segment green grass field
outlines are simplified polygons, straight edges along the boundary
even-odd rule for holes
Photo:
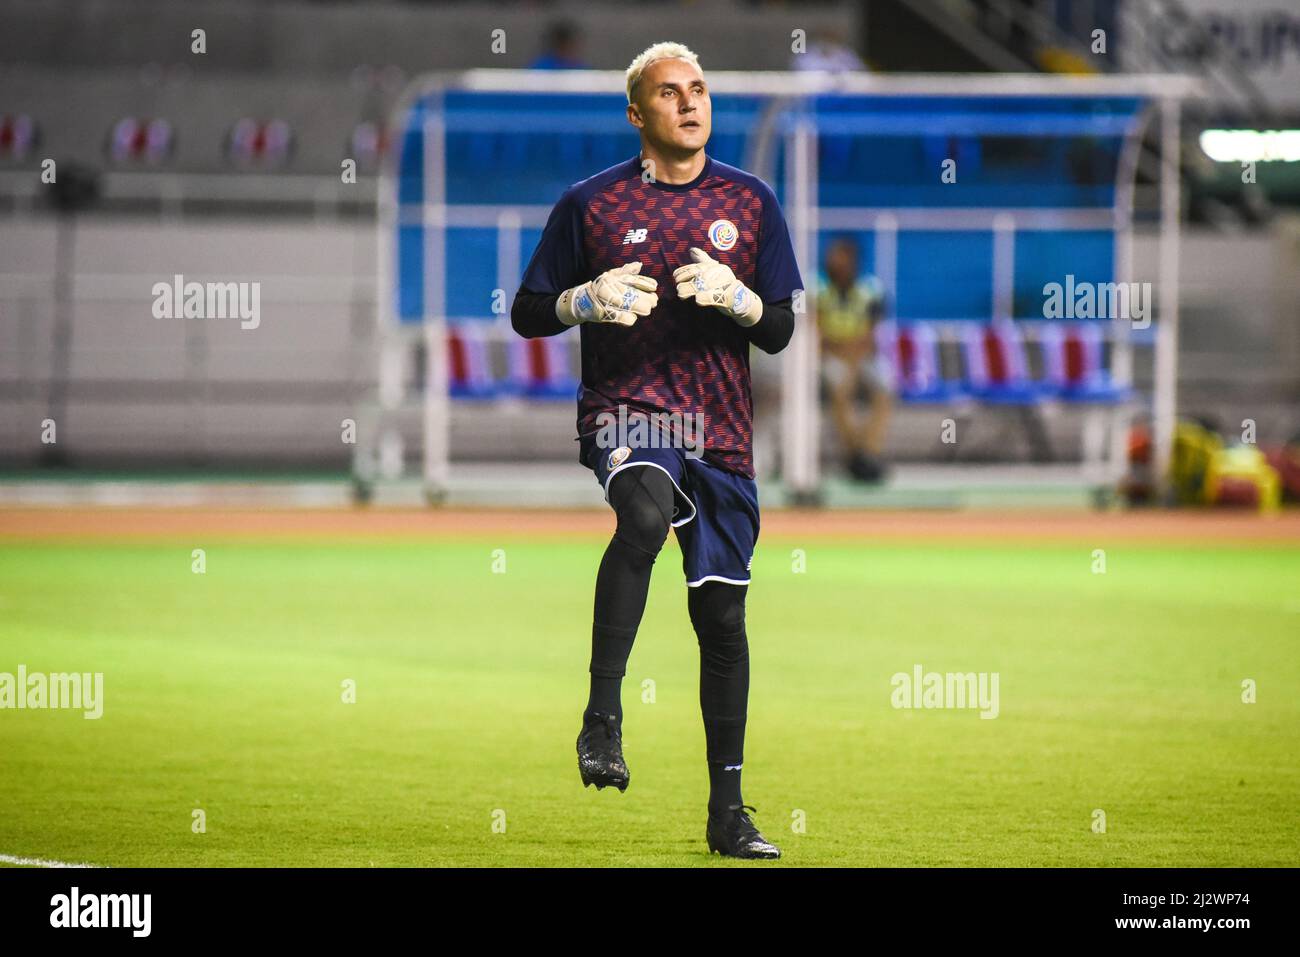
[[[103,671],[106,706],[97,722],[72,711],[0,711],[0,855],[116,865],[707,865],[703,808],[707,786],[697,694],[698,651],[686,617],[679,553],[671,540],[657,566],[649,607],[624,686],[625,749],[633,780],[627,794],[581,788],[573,749],[585,696],[593,576],[601,541],[485,541],[209,544],[206,575],[191,573],[190,544],[0,543],[0,672]],[[760,542],[749,603],[752,680],[744,791],[762,830],[785,850],[783,865],[1294,865],[1300,862],[1300,545],[1111,546],[1105,574],[1093,574],[1091,548],[1082,545],[880,544],[797,542],[775,539]],[[889,679],[919,664],[929,671],[998,672],[1001,715],[990,721],[969,710],[895,710]],[[806,573],[791,572],[791,548],[806,549]],[[1242,680],[1257,681],[1258,703],[1241,702]],[[493,574],[493,548],[505,548],[506,572]],[[356,681],[356,703],[341,701],[344,680]],[[1094,809],[1106,812],[1106,833],[1092,832]],[[206,833],[192,833],[194,809],[206,814]],[[654,681],[654,703],[641,701],[644,680]]]

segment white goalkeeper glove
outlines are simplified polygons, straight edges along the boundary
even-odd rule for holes
[[[649,276],[638,276],[642,264],[637,261],[606,271],[593,280],[561,293],[555,307],[557,317],[566,325],[572,326],[583,322],[612,323],[624,326],[633,326],[638,316],[648,315],[658,302],[656,280]]]
[[[752,326],[761,318],[763,306],[761,299],[736,278],[730,267],[713,259],[700,248],[692,247],[690,253],[693,263],[675,269],[673,276],[680,299],[693,299],[700,306],[715,307],[742,326]]]

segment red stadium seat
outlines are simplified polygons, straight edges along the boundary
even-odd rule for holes
[[[452,396],[457,398],[482,399],[497,397],[499,391],[492,375],[486,338],[482,330],[472,325],[463,324],[448,328],[447,343],[450,387],[449,391]]]
[[[1046,380],[1052,387],[1056,396],[1070,402],[1113,403],[1123,401],[1130,396],[1131,390],[1113,383],[1102,362],[1102,334],[1096,323],[1081,322],[1077,323],[1052,323],[1044,326],[1040,336],[1046,368]]]
[[[1031,405],[1039,403],[1044,397],[1044,388],[1030,379],[1023,340],[1019,329],[1013,321],[1004,319],[986,323],[969,323],[964,331],[962,341],[968,389],[982,401],[990,404]]]
[[[897,394],[901,400],[910,403],[946,402],[970,398],[959,385],[942,377],[938,341],[933,328],[924,322],[902,325],[890,320],[878,324],[875,331],[877,351],[889,364],[892,370]]]
[[[578,381],[571,372],[566,338],[561,336],[527,339],[511,336],[508,340],[509,362],[508,391],[514,394],[537,398],[550,398],[572,400],[578,387]]]

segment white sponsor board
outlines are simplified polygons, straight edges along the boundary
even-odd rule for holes
[[[1132,8],[1123,11],[1117,53],[1123,69],[1138,72],[1158,71],[1161,66],[1195,74],[1206,57],[1218,57],[1221,64],[1235,64],[1274,107],[1300,107],[1300,0],[1180,0],[1195,27],[1157,13],[1145,13],[1146,30],[1134,30]],[[1218,43],[1206,44],[1205,33],[1217,39]]]

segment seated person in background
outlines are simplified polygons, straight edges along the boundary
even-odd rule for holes
[[[823,376],[827,384],[834,421],[850,474],[859,481],[874,482],[884,479],[885,469],[881,456],[892,405],[893,388],[891,371],[885,358],[876,354],[874,328],[883,313],[883,289],[875,277],[858,278],[858,248],[852,240],[845,238],[835,240],[828,248],[816,303]],[[867,416],[859,423],[855,414],[855,399],[863,386],[869,389],[870,404]]]

